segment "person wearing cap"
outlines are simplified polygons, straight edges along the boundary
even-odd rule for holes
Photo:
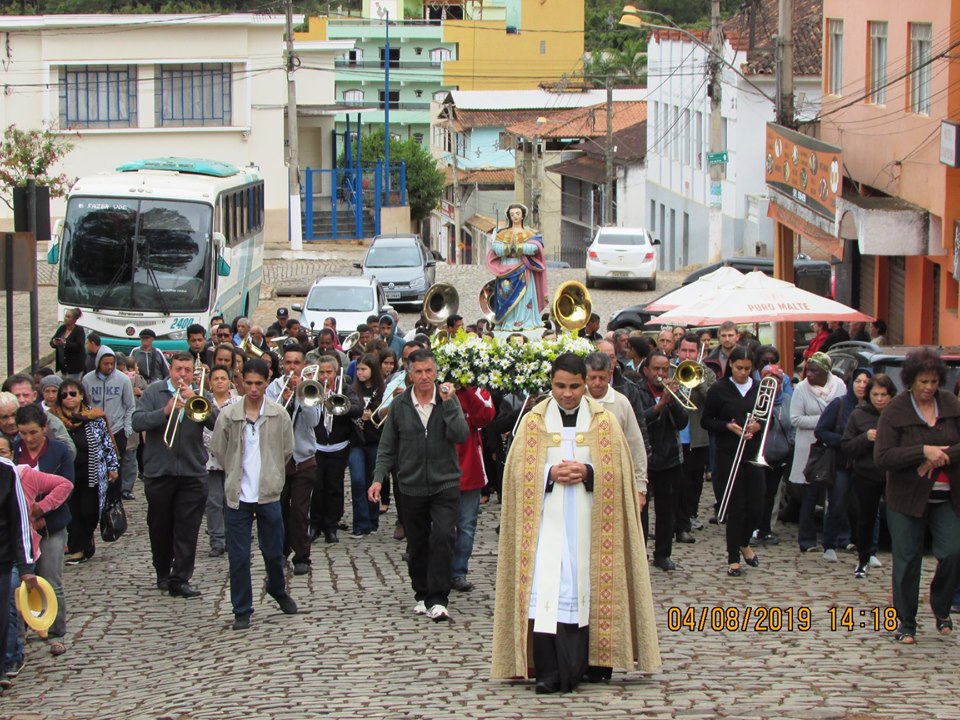
[[[139,371],[142,377],[149,383],[159,380],[165,380],[169,375],[169,367],[167,361],[161,352],[152,346],[157,334],[151,329],[147,328],[140,331],[139,335],[141,342],[140,346],[133,349],[130,355],[136,359]]]
[[[266,335],[277,337],[286,334],[286,327],[289,317],[289,310],[285,307],[279,307],[276,313],[276,321],[267,328]]]
[[[807,359],[804,366],[804,378],[795,388],[790,409],[791,422],[796,429],[794,455],[789,480],[799,487],[797,494],[802,496],[799,521],[798,544],[802,552],[814,551],[818,546],[814,512],[820,488],[807,483],[804,472],[815,437],[815,428],[826,406],[833,400],[845,396],[847,389],[842,380],[832,374],[832,360],[826,353],[816,352]]]

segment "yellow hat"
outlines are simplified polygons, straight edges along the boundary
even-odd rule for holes
[[[15,604],[28,626],[38,632],[41,637],[46,637],[47,632],[54,622],[58,612],[58,602],[54,591],[47,579],[37,576],[39,590],[29,591],[26,582],[22,583],[15,593]]]

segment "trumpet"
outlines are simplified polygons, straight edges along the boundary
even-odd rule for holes
[[[170,414],[164,431],[163,440],[166,447],[172,448],[175,442],[178,430],[185,417],[192,422],[201,423],[206,421],[212,414],[212,405],[202,394],[206,378],[206,369],[198,357],[195,362],[194,371],[194,379],[199,375],[198,393],[185,401],[183,406],[177,412],[176,405],[181,401],[181,388],[178,388],[174,396],[174,411]]]
[[[734,484],[743,456],[747,441],[746,428],[754,422],[764,423],[768,427],[773,408],[778,386],[776,378],[768,376],[761,380],[757,397],[753,408],[746,418],[735,455],[734,459],[717,515],[719,522],[723,522],[726,518],[728,506]],[[766,437],[766,427],[761,442],[761,450]]]

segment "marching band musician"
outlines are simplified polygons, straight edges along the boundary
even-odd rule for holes
[[[648,458],[647,474],[656,511],[654,566],[665,571],[676,570],[676,564],[671,560],[674,526],[674,506],[673,499],[674,485],[678,483],[682,472],[682,452],[679,433],[688,423],[687,415],[667,387],[674,393],[680,391],[675,381],[669,378],[669,361],[662,351],[654,350],[645,359],[642,366],[644,380],[640,385],[640,395],[651,445],[651,452]],[[648,504],[643,507],[642,517],[645,537],[649,535]]]
[[[326,543],[338,543],[337,529],[344,510],[344,478],[349,456],[349,443],[355,427],[354,420],[363,416],[363,407],[349,383],[337,381],[342,368],[334,355],[321,355],[316,363],[319,367],[317,379],[324,387],[324,398],[336,393],[346,397],[349,404],[348,412],[340,415],[333,414],[324,402],[320,407],[320,417],[315,429],[316,471],[310,507],[310,521],[314,538],[322,532]]]
[[[203,441],[203,427],[213,430],[218,414],[216,406],[208,394],[211,411],[202,423],[191,421],[184,416],[177,423],[174,441],[167,445],[167,428],[172,416],[181,412],[186,402],[198,394],[190,385],[194,381],[195,359],[189,352],[178,352],[172,356],[169,379],[153,383],[144,391],[132,420],[133,431],[144,433],[144,491],[148,506],[147,522],[158,589],[177,597],[192,598],[202,594],[189,584],[193,573],[198,536],[207,496],[207,467],[208,453]]]
[[[683,469],[675,495],[675,530],[677,542],[690,543],[695,541],[690,531],[700,529],[704,526],[696,519],[709,457],[709,433],[701,426],[702,413],[708,391],[716,381],[716,375],[711,368],[701,363],[703,373],[702,382],[689,390],[689,400],[697,409],[686,409],[690,423],[680,433],[683,456]],[[698,362],[700,351],[700,341],[694,333],[687,333],[680,339],[677,353],[679,362],[690,361]]]
[[[717,446],[716,453],[716,469],[721,483],[733,483],[727,507],[726,541],[728,565],[727,574],[732,577],[740,577],[743,573],[740,561],[741,557],[751,567],[759,567],[759,559],[749,544],[752,533],[759,523],[764,499],[765,480],[763,470],[748,461],[756,456],[760,445],[761,424],[755,420],[745,427],[744,423],[756,407],[760,385],[752,379],[753,362],[746,348],[738,346],[733,348],[727,358],[727,376],[713,385],[708,392],[701,421],[702,427],[715,434]],[[734,477],[730,475],[742,434],[746,438],[741,461]]]
[[[293,553],[293,569],[295,575],[309,574],[311,568],[309,522],[310,503],[316,472],[316,440],[315,429],[320,419],[319,407],[304,406],[297,397],[297,390],[301,381],[301,373],[306,365],[304,349],[298,344],[291,341],[282,348],[283,374],[270,383],[265,392],[267,399],[284,406],[292,421],[294,441],[293,454],[285,465],[285,483],[280,497],[281,511],[285,531],[284,546],[284,558]]]
[[[353,527],[350,537],[358,538],[377,531],[379,527],[380,504],[371,502],[368,497],[368,490],[373,481],[373,474],[380,437],[380,428],[372,422],[373,414],[383,402],[384,386],[378,356],[372,353],[363,355],[356,363],[353,388],[363,407],[362,416],[355,421],[356,428],[351,443],[348,463],[351,477],[351,494],[353,509]]]

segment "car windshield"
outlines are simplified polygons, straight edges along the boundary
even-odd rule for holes
[[[634,246],[641,246],[646,244],[646,239],[643,233],[633,234],[614,234],[599,232],[597,240],[598,244],[605,245]]]
[[[414,246],[379,246],[375,244],[368,253],[364,265],[369,268],[414,267],[421,266],[421,255]]]
[[[330,286],[318,286],[311,289],[307,302],[307,310],[313,311],[342,312],[374,312],[374,294],[370,288],[360,287]]]
[[[212,207],[200,203],[80,197],[69,200],[63,227],[59,301],[63,304],[120,310],[199,311],[208,306],[211,275],[209,257]]]

